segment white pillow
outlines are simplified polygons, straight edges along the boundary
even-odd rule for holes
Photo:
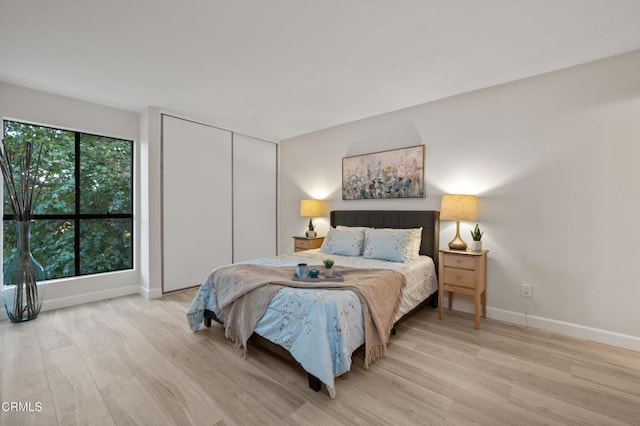
[[[413,229],[373,229],[370,231],[363,255],[366,258],[385,260],[396,262],[407,262],[419,258],[419,252],[422,232],[422,228],[417,228]]]
[[[363,250],[364,244],[364,230],[353,231],[339,230],[334,228],[330,228],[322,244],[320,251],[327,254],[351,256],[360,256]]]
[[[409,236],[411,245],[409,250],[409,260],[414,260],[419,259],[419,254],[421,246],[422,240],[422,232],[423,228],[421,227],[419,228],[382,228],[378,229],[379,231],[392,233],[395,232],[405,233],[406,232]]]
[[[420,255],[419,254],[422,242],[422,234],[423,228],[422,227],[418,228],[407,229],[408,233],[409,232],[414,244],[411,250],[411,260],[419,259]]]
[[[342,230],[346,231],[355,232],[364,231],[364,236],[363,251],[365,246],[366,247],[368,235],[369,233],[373,228],[367,227],[355,227],[339,225],[335,227],[338,230]],[[362,255],[362,252],[359,254]]]

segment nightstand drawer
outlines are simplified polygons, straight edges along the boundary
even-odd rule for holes
[[[462,269],[447,267],[445,266],[444,270],[444,274],[443,281],[444,285],[452,285],[471,288],[475,288],[475,271],[471,270]]]
[[[474,256],[462,255],[448,253],[444,253],[444,267],[451,267],[469,269],[475,269],[475,260]]]
[[[314,244],[314,240],[296,239],[295,240],[295,248],[299,248],[307,250],[313,248]]]
[[[294,252],[304,251],[312,249],[316,249],[321,247],[325,237],[318,237],[310,238],[294,236]]]

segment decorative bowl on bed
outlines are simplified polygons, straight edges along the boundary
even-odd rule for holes
[[[312,278],[318,278],[319,272],[319,270],[317,269],[310,269],[309,272],[309,277]]]

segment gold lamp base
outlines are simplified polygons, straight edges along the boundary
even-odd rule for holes
[[[462,240],[460,236],[459,229],[460,221],[456,221],[456,234],[453,240],[450,241],[448,245],[451,250],[458,250],[463,251],[467,249],[467,244]]]

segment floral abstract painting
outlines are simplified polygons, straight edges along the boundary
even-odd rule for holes
[[[424,145],[417,146],[348,157],[344,157],[342,163],[342,200],[401,198],[424,198],[424,167],[425,149]]]

